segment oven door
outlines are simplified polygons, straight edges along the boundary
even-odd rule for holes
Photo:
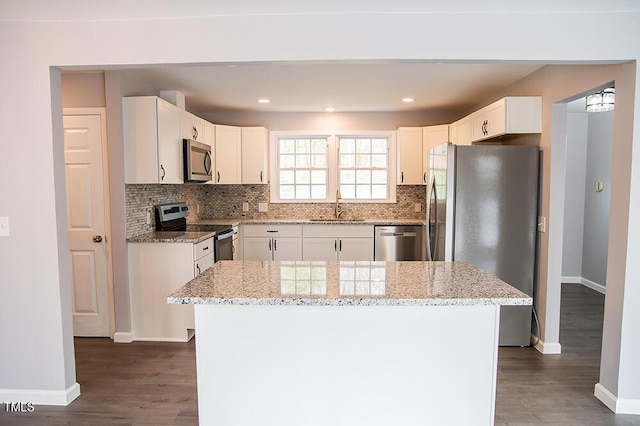
[[[214,243],[215,247],[214,254],[215,262],[218,262],[220,260],[233,260],[233,231],[231,228],[227,230],[217,234],[214,237]]]

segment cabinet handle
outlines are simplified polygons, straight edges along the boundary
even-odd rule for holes
[[[268,243],[269,249],[270,252],[272,249],[272,241],[270,238]]]
[[[423,183],[426,183],[426,172],[423,172]]]
[[[279,231],[277,230],[268,230],[265,232],[270,233],[276,233]]]
[[[200,265],[196,265],[197,271],[197,275],[200,275],[201,274],[201,270],[199,266]]]
[[[274,242],[274,251],[277,251],[277,240],[273,240]]]
[[[195,126],[191,127],[193,128],[193,136],[194,140],[197,140],[198,135],[198,131],[196,127]]]
[[[164,168],[163,165],[160,165],[161,171],[162,171],[161,180],[164,180],[166,173]]]
[[[341,253],[342,249],[342,242],[343,241],[339,240],[339,250]]]
[[[260,174],[260,182],[263,182],[263,172],[261,169]]]
[[[219,184],[220,180],[220,173],[218,170],[217,175],[217,181]]]
[[[403,183],[404,179],[404,172],[401,172],[401,183]]]
[[[337,240],[334,240],[334,251],[337,251]]]
[[[209,249],[209,247],[207,246],[205,247],[201,250],[205,251]]]

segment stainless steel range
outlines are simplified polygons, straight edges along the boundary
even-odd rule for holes
[[[212,233],[214,240],[214,258],[216,262],[219,260],[233,260],[233,245],[232,243],[233,231],[231,224],[218,225],[204,224],[187,224],[188,208],[185,202],[172,203],[159,205],[154,206],[155,215],[156,231],[169,232],[197,232]]]

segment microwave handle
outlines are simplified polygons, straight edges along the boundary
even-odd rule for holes
[[[207,175],[211,175],[212,163],[211,153],[208,151],[205,152],[204,165],[205,171]]]

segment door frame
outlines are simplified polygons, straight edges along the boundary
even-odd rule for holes
[[[110,197],[108,151],[106,107],[83,107],[79,108],[63,108],[63,116],[72,115],[100,115],[103,178],[104,215],[105,223],[105,245],[107,257],[106,273],[108,296],[109,336],[112,340],[115,332],[115,314],[114,297],[112,251],[111,238],[111,212]]]

